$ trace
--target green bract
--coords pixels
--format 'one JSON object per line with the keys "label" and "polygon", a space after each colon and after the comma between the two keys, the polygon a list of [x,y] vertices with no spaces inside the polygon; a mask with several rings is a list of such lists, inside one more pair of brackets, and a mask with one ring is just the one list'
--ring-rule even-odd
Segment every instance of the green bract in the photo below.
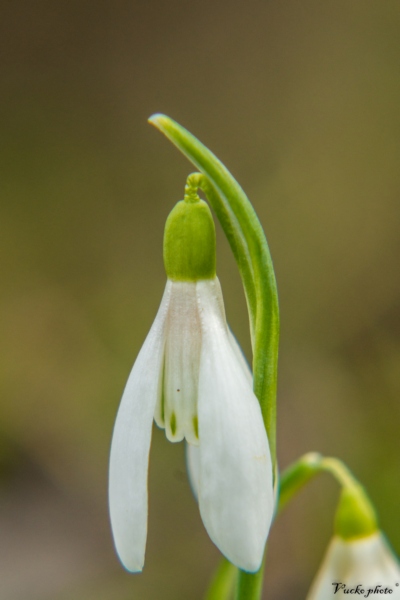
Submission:
{"label": "green bract", "polygon": [[362,486],[360,485],[353,485],[342,489],[341,495],[335,518],[335,533],[345,540],[352,540],[369,536],[377,532],[378,529],[375,512]]}
{"label": "green bract", "polygon": [[214,223],[208,205],[197,197],[188,196],[176,204],[167,219],[164,234],[164,262],[166,273],[168,278],[175,281],[194,281],[202,279],[213,279],[216,275],[216,240]]}

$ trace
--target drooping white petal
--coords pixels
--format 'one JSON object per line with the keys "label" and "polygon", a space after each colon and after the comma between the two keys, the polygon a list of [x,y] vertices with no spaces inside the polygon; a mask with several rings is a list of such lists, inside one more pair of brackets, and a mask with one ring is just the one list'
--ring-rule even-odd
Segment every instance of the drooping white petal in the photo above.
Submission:
{"label": "drooping white petal", "polygon": [[168,281],[157,316],[141,349],[128,379],[121,401],[114,428],[111,448],[109,472],[109,500],[111,523],[115,546],[120,559],[126,569],[132,572],[141,571],[143,566],[147,533],[147,481],[149,450],[151,439],[153,415],[158,396],[161,392],[162,367],[165,339],[166,317],[170,298],[171,286]]}
{"label": "drooping white petal", "polygon": [[231,345],[237,359],[238,364],[240,365],[243,371],[251,386],[253,386],[253,379],[251,370],[249,365],[244,354],[235,337],[228,326],[228,334]]}
{"label": "drooping white petal", "polygon": [[[307,600],[328,600],[335,598],[344,593],[344,587],[335,594],[335,583],[345,584],[347,589],[354,588],[358,585],[365,590],[365,595],[369,589],[380,585],[384,588],[388,587],[392,589],[390,597],[396,600],[400,600],[400,586],[395,584],[400,584],[400,568],[397,560],[389,548],[383,535],[378,532],[369,536],[352,541],[346,541],[336,536],[332,539],[320,569],[311,587]],[[369,597],[375,597],[371,591]]]}
{"label": "drooping white petal", "polygon": [[261,563],[265,544],[274,511],[274,500],[272,478],[272,466],[268,442],[262,419],[260,408],[248,378],[232,346],[224,316],[220,308],[222,295],[219,283],[217,279],[197,282],[198,303],[202,329],[202,347],[200,364],[198,405],[200,453],[199,488],[199,503],[202,519],[211,538],[225,556],[235,565],[250,572],[257,571]]}
{"label": "drooping white petal", "polygon": [[[186,463],[189,480],[194,495],[197,501],[198,500],[199,492],[198,493],[199,485],[200,461],[200,451],[199,446],[187,443],[185,446],[186,458]],[[228,334],[230,343],[238,361],[238,363],[241,367],[245,376],[248,380],[250,385],[253,383],[251,370],[243,353],[234,335],[228,325]]]}
{"label": "drooping white petal", "polygon": [[201,332],[196,295],[196,282],[171,282],[171,298],[168,313],[167,335],[165,350],[164,379],[163,390],[165,430],[168,439],[173,442],[181,440],[185,437],[192,444],[198,444],[197,403],[198,381],[201,341]]}

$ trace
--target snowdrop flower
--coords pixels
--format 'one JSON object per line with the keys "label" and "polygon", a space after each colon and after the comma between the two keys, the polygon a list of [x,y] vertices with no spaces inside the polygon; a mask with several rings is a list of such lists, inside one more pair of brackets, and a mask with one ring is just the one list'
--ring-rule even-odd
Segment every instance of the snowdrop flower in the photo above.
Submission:
{"label": "snowdrop flower", "polygon": [[393,600],[400,599],[400,572],[398,563],[381,532],[376,532],[369,536],[352,540],[344,540],[338,536],[334,536],[328,548],[326,555],[308,596],[306,600],[328,600],[339,597],[347,591],[358,588],[359,592],[352,592],[360,597],[374,597],[374,593],[385,593],[378,590],[391,589],[390,596]]}
{"label": "snowdrop flower", "polygon": [[187,440],[190,450],[191,480],[196,488],[201,516],[210,538],[230,561],[242,569],[253,572],[259,569],[273,513],[273,490],[271,455],[258,401],[253,392],[251,376],[238,344],[227,327],[220,284],[215,274],[215,228],[208,206],[192,192],[176,205],[167,220],[164,238],[164,261],[168,279],[158,313],[133,367],[123,394],[114,429],[110,457],[109,496],[111,523],[116,550],[123,565],[131,572],[141,571],[143,567],[147,532],[147,476],[153,417],[171,442]]}
{"label": "snowdrop flower", "polygon": [[307,600],[328,600],[340,597],[344,594],[354,594],[358,597],[373,598],[377,594],[389,594],[393,600],[400,600],[400,566],[384,537],[377,527],[375,515],[371,506],[360,485],[343,491],[336,516],[335,534],[329,546],[321,567],[311,587]]}

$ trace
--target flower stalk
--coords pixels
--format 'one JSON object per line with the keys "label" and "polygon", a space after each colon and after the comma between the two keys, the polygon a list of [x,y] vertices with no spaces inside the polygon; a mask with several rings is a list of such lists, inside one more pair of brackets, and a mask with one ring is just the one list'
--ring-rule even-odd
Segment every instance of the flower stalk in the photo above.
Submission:
{"label": "flower stalk", "polygon": [[[342,488],[340,501],[336,518],[337,527],[343,529],[350,527],[356,527],[361,518],[365,530],[376,528],[376,519],[373,507],[363,487],[344,463],[339,459],[332,457],[325,457],[318,453],[307,453],[290,466],[280,475],[280,488],[278,508],[278,512],[282,511],[293,497],[314,477],[322,473],[328,473],[332,475]],[[354,513],[359,514],[357,519]]]}

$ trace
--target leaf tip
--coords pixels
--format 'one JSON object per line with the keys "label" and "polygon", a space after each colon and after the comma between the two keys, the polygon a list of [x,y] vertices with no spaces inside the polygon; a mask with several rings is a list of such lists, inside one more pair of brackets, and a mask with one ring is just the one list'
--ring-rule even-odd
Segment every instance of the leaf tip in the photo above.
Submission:
{"label": "leaf tip", "polygon": [[163,129],[163,126],[165,126],[168,120],[167,116],[160,113],[156,113],[152,115],[151,115],[148,120],[149,123],[154,126],[158,129]]}

